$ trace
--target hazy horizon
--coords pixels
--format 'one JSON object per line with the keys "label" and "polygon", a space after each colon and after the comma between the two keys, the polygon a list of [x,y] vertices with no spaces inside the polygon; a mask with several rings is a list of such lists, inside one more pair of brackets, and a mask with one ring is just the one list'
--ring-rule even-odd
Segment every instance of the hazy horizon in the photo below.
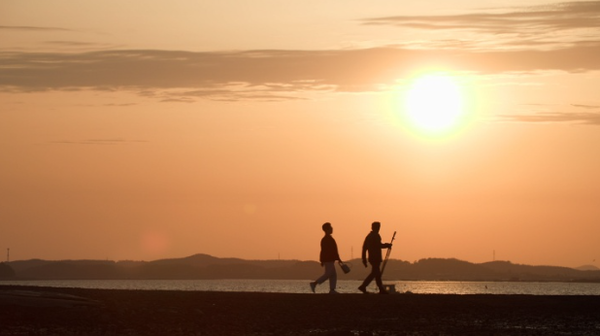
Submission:
{"label": "hazy horizon", "polygon": [[[37,260],[50,262],[73,261],[95,261],[108,261],[117,263],[122,262],[150,262],[166,260],[170,260],[185,259],[199,255],[203,255],[219,259],[238,259],[243,261],[256,262],[276,262],[280,261],[285,262],[292,262],[296,261],[301,262],[319,262],[317,258],[309,259],[296,259],[292,258],[288,259],[282,258],[265,258],[257,259],[232,256],[218,257],[203,253],[195,253],[195,254],[183,256],[175,256],[164,258],[146,260],[140,259],[81,259],[77,258],[63,259],[47,259],[40,257],[29,258],[27,259],[9,260],[9,262],[25,262],[33,260]],[[495,262],[504,263],[509,263],[514,265],[552,267],[565,267],[575,269],[586,266],[594,266],[589,264],[574,266],[569,266],[546,264],[524,264],[507,260],[493,260],[478,262],[473,262],[468,260],[464,260],[456,258],[449,258],[427,257],[417,260],[406,260],[392,256],[388,259],[403,262],[415,264],[423,260],[454,260],[474,264],[483,264]],[[360,256],[354,256],[354,258],[344,258],[344,262],[356,261],[360,261]],[[4,259],[1,263],[7,262]]]}
{"label": "hazy horizon", "polygon": [[427,258],[454,258],[475,263],[504,259],[519,264],[575,267],[599,264],[600,202],[600,95],[600,1],[533,1],[459,0],[406,3],[390,0],[351,3],[344,1],[215,0],[166,2],[155,0],[132,1],[4,0],[0,4],[0,253],[10,248],[10,260],[65,259],[155,260],[193,255],[198,251],[221,258],[318,260],[322,223],[331,222],[342,259],[357,258],[372,221],[381,221],[384,242],[398,231],[392,258],[411,261]]}

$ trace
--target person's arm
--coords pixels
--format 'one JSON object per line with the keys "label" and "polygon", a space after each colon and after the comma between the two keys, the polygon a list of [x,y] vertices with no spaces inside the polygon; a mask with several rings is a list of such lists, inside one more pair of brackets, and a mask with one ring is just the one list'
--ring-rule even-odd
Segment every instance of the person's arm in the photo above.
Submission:
{"label": "person's arm", "polygon": [[365,267],[369,266],[368,265],[367,260],[368,239],[369,236],[368,235],[365,239],[365,240],[362,247],[362,261]]}
{"label": "person's arm", "polygon": [[325,245],[324,239],[321,239],[321,243],[320,244],[321,248],[320,252],[320,256],[319,260],[322,267],[324,265],[323,263],[325,250],[326,246]]}
{"label": "person's arm", "polygon": [[391,248],[392,246],[392,244],[388,243],[382,243],[381,240],[381,236],[379,236],[379,240],[378,242],[379,246],[383,249],[384,248]]}
{"label": "person's arm", "polygon": [[336,260],[340,262],[342,262],[340,257],[339,254],[337,244],[335,240],[333,239],[332,238],[333,242],[333,248],[335,252]]}

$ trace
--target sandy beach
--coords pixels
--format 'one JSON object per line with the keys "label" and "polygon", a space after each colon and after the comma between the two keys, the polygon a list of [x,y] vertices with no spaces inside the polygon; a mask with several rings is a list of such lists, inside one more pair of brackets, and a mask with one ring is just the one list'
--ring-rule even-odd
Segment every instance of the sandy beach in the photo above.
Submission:
{"label": "sandy beach", "polygon": [[0,335],[282,335],[334,335],[338,336],[393,335],[435,336],[442,335],[600,335],[600,296],[467,295],[445,295],[399,294],[385,295],[341,294],[337,295],[319,294],[243,293],[220,292],[151,291],[110,290],[0,286]]}

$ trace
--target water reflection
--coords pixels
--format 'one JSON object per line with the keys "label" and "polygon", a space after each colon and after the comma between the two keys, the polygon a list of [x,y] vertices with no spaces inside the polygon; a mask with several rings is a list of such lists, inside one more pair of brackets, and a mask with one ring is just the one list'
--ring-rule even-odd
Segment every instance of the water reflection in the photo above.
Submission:
{"label": "water reflection", "polygon": [[[0,285],[15,285],[61,287],[136,290],[168,290],[201,291],[250,292],[301,293],[310,293],[309,280],[243,280],[238,280],[50,280],[28,281],[0,281]],[[397,292],[402,293],[408,292],[418,294],[499,294],[552,295],[600,295],[600,283],[573,283],[551,282],[463,282],[441,281],[401,281],[387,282],[383,281],[388,284],[395,284]],[[361,282],[356,280],[343,280],[338,282],[338,288],[340,293],[360,293],[357,289]],[[368,289],[372,292],[377,292],[376,287]]]}
{"label": "water reflection", "polygon": [[600,295],[600,284],[596,283],[573,283],[551,282],[463,282],[417,281],[415,282],[395,282],[397,291],[404,292],[438,294],[514,294],[539,295]]}

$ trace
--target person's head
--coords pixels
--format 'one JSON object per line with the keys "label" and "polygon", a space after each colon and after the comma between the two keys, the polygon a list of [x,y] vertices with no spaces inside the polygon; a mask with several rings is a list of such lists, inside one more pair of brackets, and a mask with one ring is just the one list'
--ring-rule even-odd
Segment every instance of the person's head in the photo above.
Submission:
{"label": "person's head", "polygon": [[327,222],[322,225],[322,230],[327,234],[331,234],[333,231],[333,229],[330,223],[328,222]]}
{"label": "person's head", "polygon": [[372,223],[371,228],[372,226],[372,231],[379,232],[381,226],[380,222],[376,221]]}

